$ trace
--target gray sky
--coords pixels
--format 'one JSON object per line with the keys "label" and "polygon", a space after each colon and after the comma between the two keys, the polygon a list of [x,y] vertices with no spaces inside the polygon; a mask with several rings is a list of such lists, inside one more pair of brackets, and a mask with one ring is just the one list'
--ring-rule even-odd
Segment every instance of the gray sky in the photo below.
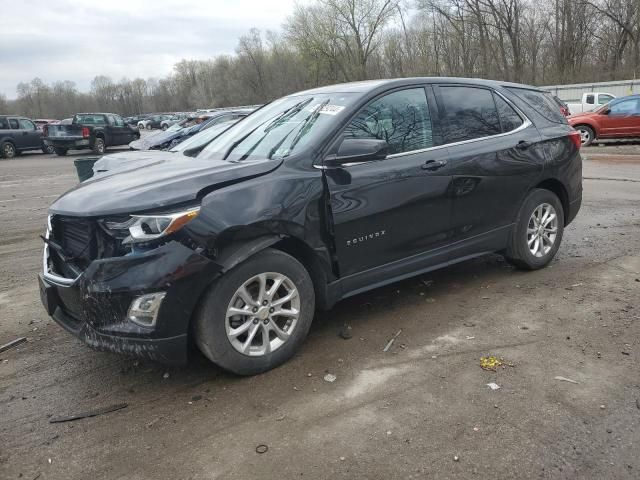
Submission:
{"label": "gray sky", "polygon": [[29,81],[36,76],[48,83],[59,80],[73,80],[81,91],[87,90],[93,77],[102,73],[118,80],[123,77],[160,77],[169,73],[174,63],[183,58],[194,59],[206,59],[222,53],[233,53],[239,37],[253,27],[263,30],[279,30],[286,17],[292,13],[295,0],[116,0],[94,1],[68,0],[0,0],[0,10],[5,14],[0,33],[0,92],[12,99],[16,96],[15,86],[21,81]]}

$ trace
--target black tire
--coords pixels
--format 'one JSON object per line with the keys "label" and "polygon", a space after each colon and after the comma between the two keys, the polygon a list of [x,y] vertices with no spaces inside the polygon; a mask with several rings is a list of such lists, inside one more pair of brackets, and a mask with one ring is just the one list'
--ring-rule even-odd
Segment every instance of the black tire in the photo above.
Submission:
{"label": "black tire", "polygon": [[65,148],[58,147],[54,147],[54,151],[56,155],[61,156],[66,156],[68,150]]}
{"label": "black tire", "polygon": [[104,139],[101,137],[96,137],[92,149],[93,152],[98,155],[102,155],[105,153],[106,149],[106,145]]}
{"label": "black tire", "polygon": [[582,146],[586,147],[592,144],[596,137],[594,130],[590,126],[584,125],[577,125],[574,127],[581,135],[581,140]]}
{"label": "black tire", "polygon": [[10,159],[15,157],[17,153],[15,146],[10,142],[4,142],[0,147],[0,154],[1,158]]}
{"label": "black tire", "polygon": [[54,154],[55,152],[55,147],[54,149],[53,145],[47,145],[43,144],[42,147],[42,152],[45,154]]}
{"label": "black tire", "polygon": [[[292,357],[304,341],[312,321],[315,310],[315,295],[311,278],[303,265],[290,255],[275,249],[267,249],[249,258],[225,274],[210,287],[202,301],[195,319],[194,331],[196,343],[205,356],[222,368],[239,375],[253,375],[265,372],[282,364]],[[253,277],[266,272],[284,275],[289,278],[297,290],[299,296],[300,310],[297,322],[290,337],[281,345],[269,353],[258,356],[250,356],[240,352],[232,344],[227,335],[226,326],[226,313],[230,303],[240,287]],[[256,317],[253,321],[261,322]],[[252,321],[247,317],[246,322]]]}
{"label": "black tire", "polygon": [[161,128],[164,132],[165,131],[169,128],[167,124],[163,124]]}
{"label": "black tire", "polygon": [[[548,265],[554,257],[558,250],[562,240],[564,228],[564,213],[562,204],[557,196],[551,191],[544,189],[534,189],[526,197],[520,209],[513,229],[510,235],[509,243],[504,255],[507,260],[519,268],[527,270],[534,270],[542,268]],[[545,204],[553,206],[556,216],[556,235],[549,251],[539,256],[534,255],[529,247],[529,234],[528,229],[535,210]]]}
{"label": "black tire", "polygon": [[149,122],[146,126],[146,129],[150,131],[151,129],[152,131],[152,126]]}

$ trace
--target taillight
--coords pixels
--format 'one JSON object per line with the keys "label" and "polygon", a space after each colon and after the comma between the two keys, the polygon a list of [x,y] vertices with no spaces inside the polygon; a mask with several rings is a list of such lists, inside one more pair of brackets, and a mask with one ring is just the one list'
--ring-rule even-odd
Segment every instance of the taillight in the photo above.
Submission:
{"label": "taillight", "polygon": [[580,149],[582,144],[581,140],[581,136],[579,132],[578,131],[574,131],[569,134],[569,138],[578,150],[579,149]]}
{"label": "taillight", "polygon": [[83,138],[88,138],[90,137],[90,133],[88,127],[82,127],[82,134]]}

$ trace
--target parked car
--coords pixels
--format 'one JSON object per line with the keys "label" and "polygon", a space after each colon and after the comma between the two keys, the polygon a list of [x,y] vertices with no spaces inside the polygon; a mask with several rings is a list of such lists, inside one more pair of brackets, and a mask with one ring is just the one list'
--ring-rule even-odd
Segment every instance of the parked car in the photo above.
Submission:
{"label": "parked car", "polygon": [[137,127],[139,122],[144,120],[150,116],[147,114],[140,114],[142,115],[137,115],[124,118],[124,122],[128,125],[134,126]]}
{"label": "parked car", "polygon": [[616,99],[594,111],[568,117],[569,124],[580,133],[582,144],[587,147],[596,139],[611,139],[640,138],[640,95],[632,95]]}
{"label": "parked car", "polygon": [[27,118],[18,116],[0,115],[0,158],[12,158],[26,151],[41,150],[45,153],[49,153],[43,141],[43,135],[34,122]]}
{"label": "parked car", "polygon": [[74,116],[70,125],[48,125],[44,126],[45,144],[52,147],[57,155],[63,156],[70,150],[92,149],[95,154],[103,154],[109,146],[125,145],[140,136],[140,132],[126,124],[119,115],[108,113],[79,113]]}
{"label": "parked car", "polygon": [[56,124],[60,121],[56,119],[34,119],[33,121],[40,131],[44,125],[51,124]]}
{"label": "parked car", "polygon": [[614,95],[608,93],[596,92],[589,92],[582,95],[581,103],[569,103],[567,104],[570,114],[573,115],[584,112],[588,112],[598,108],[601,106],[606,104],[616,98]]}
{"label": "parked car", "polygon": [[236,120],[243,118],[249,114],[252,110],[225,110],[191,119],[186,119],[179,123],[174,125],[166,130],[152,135],[148,135],[133,142],[129,145],[131,149],[138,150],[144,150],[155,149],[164,150],[169,149],[177,145],[184,140],[210,127],[219,123]]}
{"label": "parked car", "polygon": [[493,252],[501,252],[517,266],[531,271],[548,265],[560,247],[564,228],[574,219],[581,205],[582,183],[579,134],[567,124],[549,93],[533,87],[494,81],[445,78],[409,78],[368,81],[323,87],[290,95],[268,104],[221,134],[195,158],[181,157],[86,181],[57,199],[49,210],[40,292],[47,311],[63,327],[96,348],[141,356],[164,362],[185,363],[189,344],[193,341],[210,360],[225,369],[243,375],[262,373],[287,361],[304,341],[317,307],[326,310],[341,299],[415,275]]}
{"label": "parked car", "polygon": [[94,175],[117,171],[120,172],[125,170],[136,169],[145,165],[160,161],[171,160],[174,154],[178,154],[190,157],[195,157],[212,141],[238,121],[236,120],[217,124],[191,137],[172,148],[166,151],[156,150],[148,150],[144,152],[136,151],[128,151],[115,153],[103,156],[93,166]]}
{"label": "parked car", "polygon": [[189,118],[194,118],[194,115],[180,114],[176,114],[168,118],[161,121],[160,126],[161,130],[166,130],[170,127]]}
{"label": "parked car", "polygon": [[159,114],[155,115],[151,115],[144,119],[138,122],[138,127],[140,130],[145,129],[149,130],[156,129],[160,129],[162,121],[170,118],[172,116],[165,114]]}

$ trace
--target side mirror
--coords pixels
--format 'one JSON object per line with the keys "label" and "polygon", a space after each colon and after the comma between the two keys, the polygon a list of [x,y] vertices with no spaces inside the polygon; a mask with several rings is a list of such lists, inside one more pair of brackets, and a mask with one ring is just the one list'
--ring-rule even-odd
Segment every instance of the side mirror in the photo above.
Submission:
{"label": "side mirror", "polygon": [[610,108],[606,107],[608,108],[604,108],[600,113],[603,115],[607,115],[611,112]]}
{"label": "side mirror", "polygon": [[345,138],[341,144],[336,155],[325,158],[324,165],[330,167],[338,167],[348,163],[363,162],[385,159],[388,153],[389,147],[386,141],[373,138]]}

